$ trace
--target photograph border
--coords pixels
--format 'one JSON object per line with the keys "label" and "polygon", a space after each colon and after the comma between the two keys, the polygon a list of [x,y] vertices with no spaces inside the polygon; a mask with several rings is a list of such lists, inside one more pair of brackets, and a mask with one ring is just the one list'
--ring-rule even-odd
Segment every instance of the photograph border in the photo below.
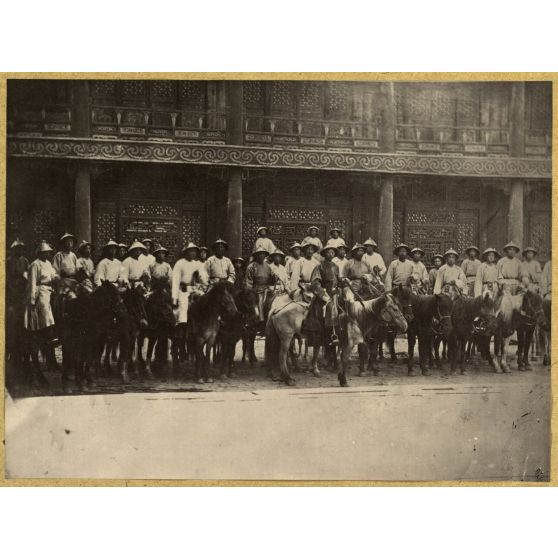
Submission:
{"label": "photograph border", "polygon": [[[311,72],[275,72],[271,73],[253,72],[225,72],[189,73],[141,72],[111,73],[87,72],[80,73],[66,72],[52,73],[9,72],[0,74],[0,195],[2,202],[0,209],[0,258],[4,267],[6,259],[6,214],[7,140],[7,79],[108,79],[115,80],[132,79],[233,80],[317,80],[434,82],[439,81],[549,81],[553,82],[552,153],[551,170],[546,162],[520,159],[503,163],[500,176],[513,176],[514,164],[524,165],[528,175],[531,170],[533,176],[548,176],[549,170],[554,184],[558,176],[557,164],[552,165],[558,158],[558,73],[491,72],[468,73],[420,72],[369,73],[365,72],[352,73],[334,72],[317,73]],[[558,486],[558,462],[555,450],[558,443],[558,408],[556,404],[558,385],[555,368],[558,356],[558,323],[555,318],[552,327],[551,366],[551,419],[550,480],[545,482],[491,481],[376,481],[369,480],[353,481],[346,480],[326,481],[197,480],[83,479],[68,478],[62,479],[38,479],[28,478],[6,479],[5,450],[5,321],[0,324],[0,381],[2,385],[2,397],[0,403],[0,426],[4,443],[0,445],[0,486],[70,486],[74,487],[97,486],[292,486],[502,486]],[[395,154],[374,154],[373,158],[381,168],[363,168],[360,170],[380,170],[384,172],[399,156]],[[3,269],[0,275],[0,315],[5,317],[5,273]],[[225,164],[229,166],[234,165],[234,154],[249,150],[265,150],[270,148],[231,148],[223,150],[230,155]],[[70,138],[63,140],[69,147],[70,157],[73,145],[87,143],[86,149],[95,144],[95,140],[76,140]],[[33,149],[33,138],[26,138],[13,142],[17,149]],[[552,245],[558,244],[558,220],[552,219]],[[558,189],[553,183],[552,200],[552,212],[558,209]],[[558,259],[554,258],[552,268],[553,284],[558,285]],[[428,156],[400,156],[406,160],[423,159],[428,168]],[[468,157],[467,161],[474,159],[482,164],[482,158]],[[457,162],[455,175],[459,175]]]}

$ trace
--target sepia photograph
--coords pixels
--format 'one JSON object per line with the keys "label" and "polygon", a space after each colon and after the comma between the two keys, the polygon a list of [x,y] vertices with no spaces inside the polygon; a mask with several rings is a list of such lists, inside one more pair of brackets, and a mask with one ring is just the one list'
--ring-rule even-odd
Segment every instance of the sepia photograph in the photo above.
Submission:
{"label": "sepia photograph", "polygon": [[551,418],[552,164],[552,81],[474,80],[373,80],[348,74],[344,80],[309,74],[296,78],[190,79],[122,78],[115,74],[111,78],[7,79],[5,259],[5,479],[122,479],[278,481],[550,481]]}

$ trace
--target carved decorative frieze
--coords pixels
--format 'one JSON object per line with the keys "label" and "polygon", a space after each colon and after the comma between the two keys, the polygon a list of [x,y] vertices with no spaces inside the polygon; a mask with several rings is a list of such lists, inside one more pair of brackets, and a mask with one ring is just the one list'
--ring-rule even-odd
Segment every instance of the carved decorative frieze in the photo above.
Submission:
{"label": "carved decorative frieze", "polygon": [[493,177],[523,177],[544,178],[551,177],[551,159],[533,159],[498,157],[458,157],[434,155],[365,153],[340,151],[282,149],[267,147],[221,145],[205,143],[188,144],[167,142],[163,143],[128,140],[93,139],[8,137],[8,156],[41,157],[123,161],[164,162],[267,168],[334,170],[412,174]]}

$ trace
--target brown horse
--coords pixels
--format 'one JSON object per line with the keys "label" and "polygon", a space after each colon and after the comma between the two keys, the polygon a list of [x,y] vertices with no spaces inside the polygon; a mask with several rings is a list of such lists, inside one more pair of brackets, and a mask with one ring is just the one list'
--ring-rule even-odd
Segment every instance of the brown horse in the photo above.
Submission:
{"label": "brown horse", "polygon": [[[370,338],[375,339],[379,342],[381,329],[387,326],[395,328],[397,332],[404,333],[408,328],[407,322],[403,314],[401,305],[391,293],[385,293],[375,299],[364,301],[356,301],[350,295],[350,290],[345,289],[345,312],[341,317],[346,326],[342,328],[340,337],[342,370],[338,375],[339,384],[343,387],[348,386],[347,373],[349,369],[349,359],[354,345],[365,346],[365,340]],[[363,364],[362,359],[366,362],[366,355],[359,351],[359,355],[361,359],[361,368]],[[378,351],[378,344],[373,344],[373,351]]]}
{"label": "brown horse", "polygon": [[209,358],[212,349],[215,345],[220,325],[220,319],[226,320],[234,318],[239,314],[234,299],[234,286],[227,282],[220,282],[215,285],[206,293],[194,301],[189,309],[189,315],[187,327],[188,346],[194,348],[196,361],[195,372],[198,383],[213,382],[213,378],[210,371]]}
{"label": "brown horse", "polygon": [[[299,369],[293,349],[293,339],[302,337],[302,325],[309,312],[312,296],[309,287],[295,290],[291,295],[285,294],[276,297],[270,311],[265,330],[265,363],[270,370],[272,377],[276,379],[274,372],[278,364],[280,371],[279,379],[291,386],[295,385],[295,381],[289,373],[288,362],[289,354],[296,372]],[[331,300],[325,289],[314,287],[315,296],[325,304]]]}

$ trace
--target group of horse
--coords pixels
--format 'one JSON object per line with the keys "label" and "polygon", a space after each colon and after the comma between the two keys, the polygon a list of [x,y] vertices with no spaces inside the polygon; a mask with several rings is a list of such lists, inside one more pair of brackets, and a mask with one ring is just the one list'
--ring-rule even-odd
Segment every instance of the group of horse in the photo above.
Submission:
{"label": "group of horse", "polygon": [[[289,357],[295,372],[300,369],[294,343],[303,340],[305,320],[316,304],[323,309],[331,301],[327,291],[319,287],[301,285],[294,292],[277,295],[273,298],[265,325],[260,314],[257,294],[252,290],[225,282],[217,283],[205,293],[192,295],[188,313],[188,321],[177,325],[168,282],[154,280],[148,295],[141,284],[121,289],[109,282],[104,282],[92,292],[80,292],[64,297],[53,294],[57,338],[62,348],[62,379],[64,389],[70,391],[69,380],[73,375],[78,392],[95,386],[95,378],[104,371],[114,373],[112,365],[115,360],[123,383],[130,383],[130,375],[144,374],[151,379],[156,372],[163,381],[173,372],[180,376],[182,361],[195,360],[195,379],[201,383],[214,381],[210,356],[217,356],[221,377],[233,377],[236,346],[241,339],[252,364],[255,360],[254,341],[257,331],[265,332],[265,365],[273,379],[291,385],[296,384],[289,367]],[[477,298],[449,294],[431,295],[416,294],[409,286],[397,286],[389,293],[374,289],[356,294],[347,282],[340,287],[335,333],[313,342],[313,372],[319,376],[317,364],[320,347],[324,346],[332,367],[337,371],[340,385],[347,386],[352,350],[358,346],[359,375],[365,375],[367,370],[379,375],[378,361],[384,343],[391,344],[393,357],[393,341],[396,335],[406,332],[408,341],[408,374],[414,376],[414,351],[417,340],[421,374],[428,375],[432,366],[441,367],[439,347],[442,343],[447,344],[451,370],[465,372],[467,347],[474,344],[496,372],[508,372],[508,345],[513,334],[517,333],[519,370],[529,369],[529,350],[536,326],[545,334],[547,359],[550,324],[550,302],[531,290],[523,290],[516,296],[504,291],[495,296],[489,289]],[[22,309],[8,305],[7,336],[7,357],[17,365],[31,366],[32,376],[47,381],[40,371],[38,353],[41,344],[36,335],[23,328]],[[170,349],[172,368],[167,364]],[[490,341],[493,337],[493,354]]]}

